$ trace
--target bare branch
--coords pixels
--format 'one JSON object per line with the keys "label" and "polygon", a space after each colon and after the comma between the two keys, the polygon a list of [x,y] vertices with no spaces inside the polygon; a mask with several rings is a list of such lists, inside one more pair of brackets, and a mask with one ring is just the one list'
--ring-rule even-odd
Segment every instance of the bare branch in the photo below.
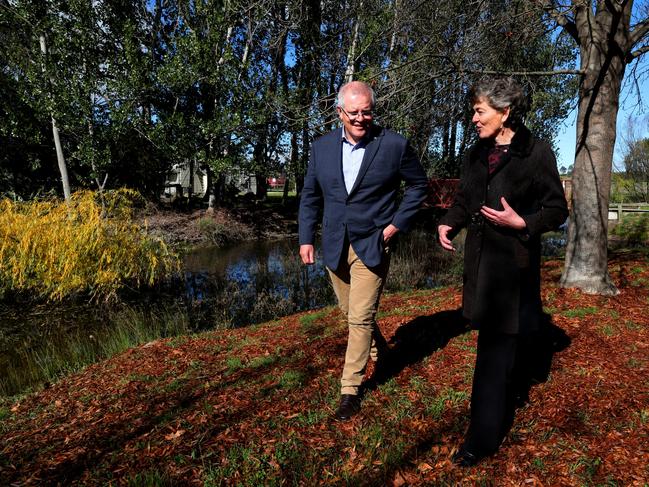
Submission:
{"label": "bare branch", "polygon": [[565,69],[563,70],[539,71],[497,71],[475,70],[461,70],[460,73],[473,74],[496,75],[509,76],[541,76],[564,75],[584,75],[586,70],[577,70]]}
{"label": "bare branch", "polygon": [[626,56],[626,60],[627,64],[631,63],[633,61],[644,53],[649,52],[649,45],[647,45],[630,53]]}
{"label": "bare branch", "polygon": [[576,25],[565,13],[560,11],[552,0],[542,0],[540,3],[545,11],[551,16],[556,23],[560,26],[580,45],[580,39]]}
{"label": "bare branch", "polygon": [[621,13],[625,7],[625,4],[628,3],[628,0],[624,0],[620,2],[618,1],[604,0],[603,3],[604,5],[600,6],[600,2],[598,2],[598,9],[603,8],[611,12]]}
{"label": "bare branch", "polygon": [[631,48],[641,40],[645,36],[649,33],[649,17],[636,25],[630,35],[629,40],[629,47]]}

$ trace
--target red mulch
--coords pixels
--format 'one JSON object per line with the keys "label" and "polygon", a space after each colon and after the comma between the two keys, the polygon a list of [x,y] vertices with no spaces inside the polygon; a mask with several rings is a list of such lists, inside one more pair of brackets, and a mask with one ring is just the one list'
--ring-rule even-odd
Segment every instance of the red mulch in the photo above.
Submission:
{"label": "red mulch", "polygon": [[531,388],[529,404],[518,410],[513,428],[497,454],[469,470],[455,467],[450,461],[466,426],[476,334],[456,329],[450,312],[460,305],[460,289],[450,288],[384,296],[379,323],[396,359],[388,379],[366,394],[360,415],[344,425],[330,419],[338,398],[338,381],[346,343],[345,329],[336,310],[329,309],[290,316],[259,326],[152,342],[92,366],[43,391],[0,405],[0,485],[307,485],[330,484],[373,485],[646,485],[649,480],[649,317],[649,267],[646,255],[620,254],[610,259],[610,272],[621,293],[615,297],[592,296],[557,287],[562,261],[544,263],[544,304],[552,314],[552,321],[570,338],[570,344],[555,354],[548,379]]}

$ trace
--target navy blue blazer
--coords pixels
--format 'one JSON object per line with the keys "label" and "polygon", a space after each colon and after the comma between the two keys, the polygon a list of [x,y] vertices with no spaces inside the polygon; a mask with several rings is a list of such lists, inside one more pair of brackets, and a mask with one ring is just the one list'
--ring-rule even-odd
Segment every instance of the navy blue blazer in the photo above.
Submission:
{"label": "navy blue blazer", "polygon": [[[355,252],[366,266],[374,267],[380,264],[384,247],[383,230],[390,222],[401,231],[408,231],[418,209],[426,196],[427,178],[413,149],[405,138],[389,130],[374,125],[371,130],[357,179],[349,194],[346,189],[342,169],[342,128],[337,129],[315,140],[312,145],[309,165],[301,194],[299,214],[299,245],[314,243],[319,214],[322,209],[322,248],[325,265],[334,270],[338,268],[346,233]],[[406,182],[402,201],[398,205],[397,197],[402,181]]]}

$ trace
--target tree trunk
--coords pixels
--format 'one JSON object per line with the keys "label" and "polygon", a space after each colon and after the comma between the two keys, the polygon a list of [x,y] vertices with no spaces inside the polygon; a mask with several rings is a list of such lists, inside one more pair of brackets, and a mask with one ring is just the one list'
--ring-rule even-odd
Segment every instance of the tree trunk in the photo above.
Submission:
{"label": "tree trunk", "polygon": [[284,179],[284,183],[282,195],[282,205],[285,206],[288,204],[289,188],[289,180],[288,173],[285,173]]}
{"label": "tree trunk", "polygon": [[[357,18],[354,25],[352,38],[349,49],[347,59],[347,64],[345,72],[345,82],[348,83],[354,80],[355,69],[357,60],[356,59],[356,54],[359,36],[360,18]],[[361,0],[359,7],[359,11],[363,11],[363,1]]]}
{"label": "tree trunk", "polygon": [[[630,12],[614,13],[600,10],[594,20],[589,7],[585,6],[576,19],[576,26],[579,31],[581,67],[585,74],[581,78],[577,119],[577,142],[572,184],[572,210],[570,214],[565,264],[560,283],[564,287],[577,287],[589,294],[615,295],[619,292],[608,275],[607,262],[608,210],[613,152],[616,138],[616,125],[621,87],[626,65],[624,55],[626,40],[617,38],[629,32],[621,27],[628,19],[623,18]],[[611,37],[611,32],[616,33],[615,38]]]}
{"label": "tree trunk", "polygon": [[51,121],[52,125],[53,137],[56,151],[59,170],[61,175],[61,179],[65,201],[71,201],[71,193],[69,179],[65,160],[60,139],[59,132],[56,120],[52,115]]}
{"label": "tree trunk", "polygon": [[264,174],[257,173],[255,174],[256,186],[256,198],[261,201],[267,200],[268,190],[266,178]]}
{"label": "tree trunk", "polygon": [[[57,122],[52,112],[51,119],[53,136],[57,158],[65,200],[70,202],[71,194],[68,173],[60,139]],[[40,34],[40,46],[43,57],[43,63],[42,68],[44,76],[48,76],[46,65],[47,50],[45,34]],[[50,88],[53,86],[50,78]],[[50,92],[50,98],[52,95]]]}

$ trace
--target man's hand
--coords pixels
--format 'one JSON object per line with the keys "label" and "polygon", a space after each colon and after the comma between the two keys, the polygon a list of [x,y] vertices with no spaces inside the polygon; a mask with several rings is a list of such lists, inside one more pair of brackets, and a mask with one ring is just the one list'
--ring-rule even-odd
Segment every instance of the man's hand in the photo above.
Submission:
{"label": "man's hand", "polygon": [[399,232],[399,229],[395,226],[392,224],[387,225],[383,230],[383,239],[385,243],[389,243],[388,242],[393,236]]}
{"label": "man's hand", "polygon": [[315,259],[314,246],[311,244],[304,244],[300,245],[300,249],[299,253],[303,263],[309,265],[315,263]]}
{"label": "man's hand", "polygon": [[503,211],[498,211],[488,207],[483,206],[480,211],[483,216],[492,223],[497,226],[509,227],[518,230],[523,230],[526,226],[525,222],[509,205],[504,197],[501,197],[501,203],[504,209]]}
{"label": "man's hand", "polygon": [[451,241],[448,237],[448,233],[452,230],[452,227],[445,225],[439,225],[438,228],[439,243],[445,250],[456,251]]}

